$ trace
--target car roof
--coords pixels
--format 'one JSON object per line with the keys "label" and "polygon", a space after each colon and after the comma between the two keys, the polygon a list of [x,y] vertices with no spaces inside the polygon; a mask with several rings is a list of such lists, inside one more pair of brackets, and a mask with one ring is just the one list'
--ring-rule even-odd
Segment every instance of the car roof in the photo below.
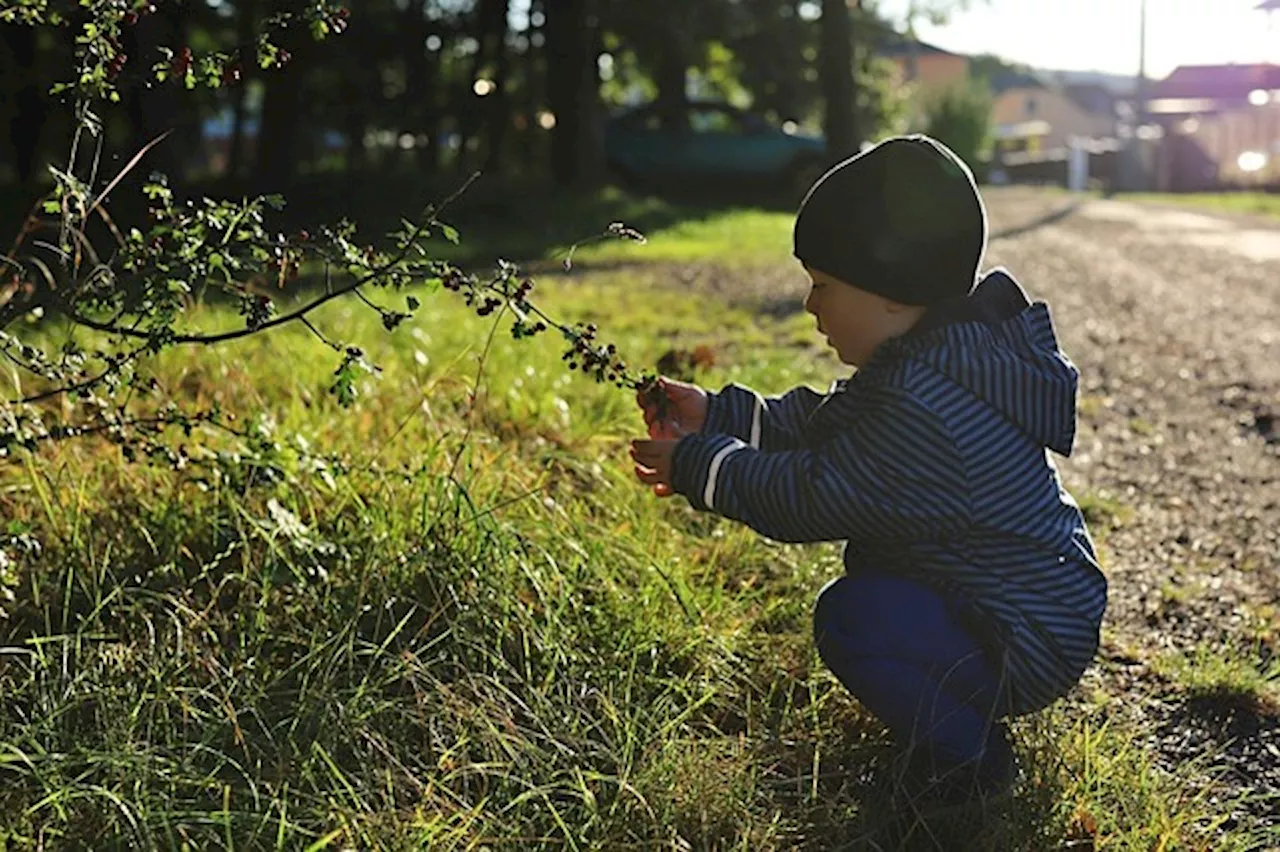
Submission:
{"label": "car roof", "polygon": [[696,99],[686,99],[673,103],[667,103],[656,101],[623,110],[619,115],[640,115],[659,110],[674,107],[685,110],[697,108],[715,108],[739,114],[755,114],[750,111],[735,106],[725,101]]}

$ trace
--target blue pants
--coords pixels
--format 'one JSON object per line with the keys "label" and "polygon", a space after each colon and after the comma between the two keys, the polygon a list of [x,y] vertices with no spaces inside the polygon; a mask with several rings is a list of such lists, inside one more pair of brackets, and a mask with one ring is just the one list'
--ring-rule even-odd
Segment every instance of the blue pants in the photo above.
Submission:
{"label": "blue pants", "polygon": [[926,585],[884,573],[858,572],[833,580],[819,593],[814,612],[815,639],[821,658],[840,682],[910,750],[921,749],[929,759],[945,766],[1003,766],[1012,758],[1004,724],[999,720],[1008,713],[1008,695],[1001,666],[965,623],[973,623],[963,602],[951,600]]}

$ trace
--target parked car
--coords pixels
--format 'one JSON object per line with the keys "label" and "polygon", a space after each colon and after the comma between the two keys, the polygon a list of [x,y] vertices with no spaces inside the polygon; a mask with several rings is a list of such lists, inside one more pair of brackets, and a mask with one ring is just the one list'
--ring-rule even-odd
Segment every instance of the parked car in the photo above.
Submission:
{"label": "parked car", "polygon": [[771,124],[764,117],[723,103],[694,101],[675,104],[655,103],[614,116],[606,122],[604,130],[605,155],[610,169],[626,182],[656,188],[706,186],[779,189],[798,198],[822,173],[826,163],[825,141],[820,137],[788,132]]}

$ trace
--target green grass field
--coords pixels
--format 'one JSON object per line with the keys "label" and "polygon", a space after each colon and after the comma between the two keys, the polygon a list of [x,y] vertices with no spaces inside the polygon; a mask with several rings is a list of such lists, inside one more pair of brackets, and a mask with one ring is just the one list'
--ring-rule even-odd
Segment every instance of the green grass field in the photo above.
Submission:
{"label": "green grass field", "polygon": [[[220,402],[239,414],[240,435],[207,431],[186,439],[193,461],[180,471],[124,463],[116,447],[92,441],[62,444],[0,466],[0,532],[41,542],[38,554],[10,544],[0,575],[0,850],[37,849],[1060,849],[1248,849],[1253,839],[1242,826],[1218,833],[1231,802],[1156,769],[1141,745],[1143,731],[1125,727],[1090,689],[1016,729],[1026,772],[1013,800],[948,813],[892,807],[886,734],[821,668],[809,635],[812,597],[841,568],[837,546],[785,546],[646,491],[633,479],[625,446],[642,428],[630,394],[564,370],[556,340],[511,341],[505,323],[475,318],[451,292],[423,292],[420,315],[389,336],[358,302],[331,302],[314,320],[329,335],[362,344],[382,370],[364,381],[354,408],[341,410],[326,393],[337,357],[303,328],[288,328],[223,348],[170,351],[153,368],[166,394],[189,406]],[[652,364],[672,347],[711,346],[717,362],[697,377],[711,387],[735,380],[776,392],[803,381],[824,388],[841,370],[814,342],[808,316],[766,317],[679,289],[660,260],[734,263],[787,245],[787,216],[746,211],[651,231],[649,245],[609,244],[584,250],[583,258],[641,263],[542,279],[534,298],[563,320],[593,319],[634,363]],[[236,326],[234,313],[206,308],[202,327]]]}

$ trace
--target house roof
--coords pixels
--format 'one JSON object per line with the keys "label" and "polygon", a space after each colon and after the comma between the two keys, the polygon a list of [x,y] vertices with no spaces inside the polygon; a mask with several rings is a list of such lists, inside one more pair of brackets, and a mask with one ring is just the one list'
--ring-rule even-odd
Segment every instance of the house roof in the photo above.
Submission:
{"label": "house roof", "polygon": [[[900,57],[908,55],[913,50],[912,41],[903,34],[894,32],[879,37],[875,43],[875,50],[877,54],[887,57]],[[920,56],[930,55],[963,57],[963,55],[949,51],[927,42],[916,40]]]}
{"label": "house roof", "polygon": [[1265,11],[1275,11],[1280,10],[1280,0],[1264,0],[1255,7],[1256,10]]}
{"label": "house roof", "polygon": [[[1246,96],[1255,89],[1280,89],[1280,66],[1268,64],[1231,64],[1227,65],[1179,66],[1166,78],[1155,83],[1148,94],[1151,98],[1237,99]],[[1276,3],[1280,9],[1280,0],[1268,0]]]}
{"label": "house roof", "polygon": [[1033,73],[1017,71],[1009,71],[993,75],[988,82],[993,94],[998,95],[1011,89],[1028,88],[1046,88],[1046,84],[1040,77]]}
{"label": "house roof", "polygon": [[1117,103],[1121,100],[1110,88],[1098,83],[1076,83],[1063,86],[1063,93],[1080,107],[1088,112],[1096,114],[1115,115]]}

